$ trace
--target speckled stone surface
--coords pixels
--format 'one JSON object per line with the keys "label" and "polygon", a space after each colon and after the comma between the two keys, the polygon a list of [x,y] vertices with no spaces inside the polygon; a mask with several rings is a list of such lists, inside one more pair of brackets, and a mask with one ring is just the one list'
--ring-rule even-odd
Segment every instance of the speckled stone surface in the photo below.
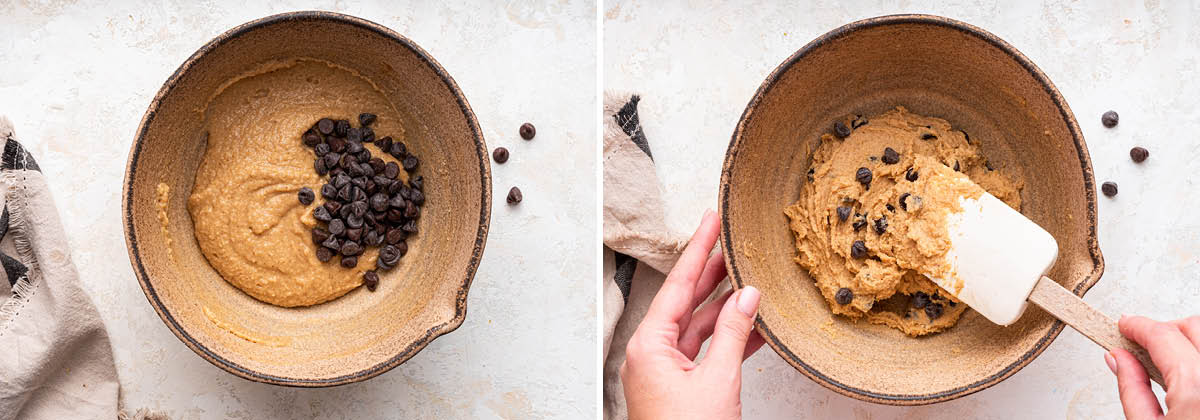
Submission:
{"label": "speckled stone surface", "polygon": [[[1106,260],[1106,274],[1084,299],[1107,314],[1136,313],[1168,320],[1200,312],[1200,220],[1193,215],[1200,206],[1200,187],[1190,174],[1200,170],[1200,87],[1196,83],[1200,61],[1200,2],[1080,2],[1060,1],[991,3],[982,1],[928,2],[739,2],[735,3],[622,1],[603,2],[605,89],[642,93],[641,116],[664,187],[669,225],[680,232],[691,232],[704,209],[716,207],[721,165],[734,126],[754,92],[772,69],[812,39],[843,24],[873,16],[900,13],[931,13],[961,20],[997,34],[1028,56],[1051,78],[1071,106],[1088,143],[1098,183],[1111,180],[1120,184],[1120,195],[1110,199],[1098,194],[1100,244]],[[1045,418],[1088,419],[1122,418],[1114,378],[1103,363],[1103,350],[1068,328],[1042,355],[1017,374],[992,388],[944,404],[907,408],[874,405],[835,394],[804,377],[766,347],[748,361],[742,382],[745,418],[959,419]],[[1108,130],[1100,124],[1100,115],[1111,108],[1121,114],[1120,126]],[[1148,148],[1151,157],[1141,165],[1132,162],[1127,151],[1136,144]]]}
{"label": "speckled stone surface", "polygon": [[[125,407],[160,409],[177,419],[354,418],[591,418],[596,413],[596,221],[596,23],[593,2],[484,2],[397,4],[392,2],[288,1],[254,4],[250,2],[0,2],[0,112],[14,120],[18,135],[46,172],[73,249],[73,258],[112,335]],[[367,382],[328,389],[293,389],[249,382],[226,373],[198,357],[169,332],[147,302],[131,270],[120,223],[120,193],[129,146],[147,105],[171,72],[205,42],[233,26],[274,13],[307,9],[335,10],[379,22],[411,38],[437,59],[458,83],[476,113],[490,147],[506,146],[513,156],[506,164],[492,166],[496,196],[486,252],[468,299],[468,315],[460,330],[438,339],[404,365]],[[520,206],[506,205],[502,194],[515,184],[526,194]],[[528,120],[537,126],[537,136],[531,143],[518,138],[518,127]]]}

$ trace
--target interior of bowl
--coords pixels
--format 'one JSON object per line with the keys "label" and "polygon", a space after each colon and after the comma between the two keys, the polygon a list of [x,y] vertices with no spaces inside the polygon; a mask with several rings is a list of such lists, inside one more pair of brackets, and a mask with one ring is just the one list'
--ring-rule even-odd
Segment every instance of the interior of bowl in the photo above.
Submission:
{"label": "interior of bowl", "polygon": [[821,134],[830,130],[834,119],[847,114],[874,115],[901,105],[918,114],[943,118],[981,143],[984,155],[999,168],[1025,181],[1022,212],[1054,236],[1060,247],[1059,259],[1049,275],[1080,295],[1099,279],[1104,267],[1095,236],[1095,195],[1088,152],[1071,111],[1045,76],[1015,49],[982,30],[946,18],[910,15],[881,17],[849,24],[817,39],[788,59],[770,76],[748,106],[733,136],[722,175],[723,248],[732,280],[739,287],[750,283],[764,292],[758,327],[772,347],[797,369],[835,391],[869,401],[893,404],[921,404],[951,399],[985,388],[1013,374],[1040,353],[1062,329],[1062,324],[1032,305],[1017,324],[999,327],[971,310],[949,331],[916,339],[890,328],[833,315],[807,273],[792,260],[796,252],[783,208],[795,201]]}
{"label": "interior of bowl", "polygon": [[[412,42],[377,24],[343,15],[321,12],[299,12],[269,17],[237,27],[207,44],[172,75],[146,114],[130,156],[125,188],[124,214],[132,263],[149,300],[170,328],[192,349],[218,366],[249,379],[295,386],[327,386],[369,378],[402,363],[438,336],[457,328],[465,316],[466,294],[484,248],[490,215],[490,174],[485,145],[475,118],[454,82],[437,63]],[[187,202],[204,151],[203,106],[222,83],[267,61],[304,57],[326,60],[354,70],[374,82],[399,110],[410,150],[420,156],[427,198],[419,233],[409,239],[410,251],[395,269],[383,273],[375,293],[360,288],[324,304],[299,308],[284,308],[260,302],[223,280],[205,259],[194,237]],[[168,186],[163,224],[156,205],[160,183]]]}

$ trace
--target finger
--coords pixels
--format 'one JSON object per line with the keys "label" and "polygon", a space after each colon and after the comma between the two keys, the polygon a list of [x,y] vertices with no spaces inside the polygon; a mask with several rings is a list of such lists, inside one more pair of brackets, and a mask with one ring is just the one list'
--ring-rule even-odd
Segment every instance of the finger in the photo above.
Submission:
{"label": "finger", "polygon": [[723,307],[717,319],[712,338],[705,356],[701,363],[701,369],[720,372],[722,376],[728,375],[740,377],[741,365],[748,341],[752,331],[754,315],[757,311],[761,297],[760,291],[751,286],[746,286],[734,294]]}
{"label": "finger", "polygon": [[706,304],[692,315],[691,322],[688,327],[680,336],[678,348],[682,353],[690,359],[695,359],[702,345],[712,334],[720,312],[734,291],[730,290],[718,298]]}
{"label": "finger", "polygon": [[751,333],[743,354],[743,361],[747,359],[757,352],[765,343],[765,339],[756,330]]}
{"label": "finger", "polygon": [[1154,364],[1162,371],[1165,381],[1169,385],[1177,367],[1200,363],[1200,356],[1193,345],[1178,328],[1173,325],[1156,321],[1140,316],[1123,316],[1118,323],[1119,329],[1123,335],[1143,346],[1149,353]]}
{"label": "finger", "polygon": [[1109,354],[1115,361],[1119,395],[1126,418],[1130,420],[1145,420],[1156,419],[1162,417],[1162,411],[1158,401],[1151,389],[1148,375],[1140,363],[1131,353],[1122,349],[1115,349]]}
{"label": "finger", "polygon": [[1193,316],[1187,318],[1171,321],[1169,323],[1176,326],[1198,351],[1200,351],[1200,316]]}
{"label": "finger", "polygon": [[[724,279],[726,274],[723,255],[719,250],[710,257],[705,265],[704,270],[696,284],[692,299],[691,308],[698,308],[709,296],[720,282]],[[695,314],[696,313],[692,312],[684,316],[679,322],[681,331],[686,331]]]}
{"label": "finger", "polygon": [[690,306],[696,283],[702,272],[706,259],[716,240],[719,226],[718,217],[709,209],[703,217],[700,225],[653,300],[643,322],[676,323],[695,308]]}

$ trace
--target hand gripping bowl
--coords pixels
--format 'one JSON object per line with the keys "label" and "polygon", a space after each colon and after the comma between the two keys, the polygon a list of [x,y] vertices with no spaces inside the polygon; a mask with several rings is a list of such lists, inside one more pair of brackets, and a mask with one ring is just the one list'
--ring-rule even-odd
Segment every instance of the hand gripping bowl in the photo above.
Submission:
{"label": "hand gripping bowl", "polygon": [[1025,180],[1022,213],[1050,232],[1061,246],[1059,259],[1049,275],[1080,296],[1096,283],[1104,270],[1096,235],[1095,188],[1089,155],[1079,128],[1067,104],[1045,74],[1012,46],[979,28],[939,16],[899,15],[866,19],[835,29],[803,47],[772,72],[747,106],[732,136],[721,177],[722,247],[734,286],[753,285],[764,292],[757,327],[769,345],[802,374],[841,394],[876,403],[914,405],[946,401],[984,389],[1014,374],[1046,349],[1065,325],[1033,307],[1014,326],[997,326],[971,310],[952,329],[916,340],[892,329],[833,315],[806,272],[792,260],[796,253],[783,209],[795,200],[821,133],[829,131],[835,118],[848,114],[874,115],[901,105],[918,114],[938,117],[982,140],[983,154],[1002,169]]}
{"label": "hand gripping bowl", "polygon": [[[196,353],[213,364],[243,378],[280,385],[316,387],[350,383],[376,376],[406,361],[434,339],[459,327],[465,318],[467,293],[485,247],[490,215],[490,168],[482,132],[463,94],[443,68],[415,43],[380,25],[359,18],[328,12],[293,12],[267,17],[238,26],[205,44],[173,73],[148,107],[130,152],[123,192],[123,218],[131,263],[146,297],[171,331]],[[193,234],[187,202],[203,152],[203,115],[198,110],[221,83],[263,62],[297,57],[319,58],[351,69],[374,81],[399,111],[411,150],[419,151],[427,179],[421,230],[410,242],[410,251],[397,268],[384,274],[375,293],[359,288],[329,302],[304,308],[283,308],[258,301],[226,282],[207,262]],[[158,184],[169,185],[163,223],[158,219]]]}

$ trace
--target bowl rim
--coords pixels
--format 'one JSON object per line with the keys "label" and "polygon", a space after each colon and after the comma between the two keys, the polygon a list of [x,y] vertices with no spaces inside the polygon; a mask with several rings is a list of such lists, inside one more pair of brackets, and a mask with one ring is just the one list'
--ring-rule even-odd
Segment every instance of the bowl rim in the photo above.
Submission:
{"label": "bowl rim", "polygon": [[[1081,165],[1087,209],[1087,244],[1093,263],[1093,270],[1071,291],[1080,297],[1098,282],[1104,270],[1104,260],[1099,248],[1097,236],[1095,183],[1090,157],[1080,128],[1064,98],[1045,74],[1021,52],[998,37],[978,27],[946,17],[923,14],[895,14],[863,19],[839,27],[818,37],[794,53],[772,71],[760,86],[746,107],[732,135],[722,169],[718,204],[721,211],[721,244],[727,268],[734,287],[739,290],[746,284],[739,270],[737,255],[733,250],[733,242],[728,214],[730,198],[730,181],[735,159],[742,142],[745,129],[754,116],[754,111],[784,73],[814,50],[858,31],[882,26],[912,24],[939,26],[956,30],[984,41],[1004,52],[1021,65],[1042,87],[1051,97],[1072,137]],[[1012,363],[994,374],[968,385],[925,394],[891,394],[874,392],[844,384],[829,377],[807,364],[783,344],[759,314],[754,324],[769,346],[793,367],[819,384],[840,394],[869,402],[893,405],[920,405],[946,401],[965,396],[992,386],[1014,374],[1043,352],[1062,330],[1065,324],[1055,319],[1049,331],[1037,341],[1034,347]]]}
{"label": "bowl rim", "polygon": [[[144,293],[156,312],[168,327],[183,343],[200,356],[214,365],[237,376],[257,382],[296,387],[327,387],[357,382],[377,376],[405,362],[437,338],[458,328],[465,320],[467,294],[482,257],[490,224],[491,196],[491,173],[484,138],[476,117],[457,83],[435,59],[414,42],[381,24],[354,16],[328,11],[308,10],[276,14],[246,22],[222,33],[209,41],[189,57],[169,77],[152,100],[139,125],[136,137],[130,151],[123,183],[122,215],[128,252],[137,278]],[[138,159],[147,130],[164,98],[174,89],[181,78],[198,60],[213,50],[236,38],[260,28],[296,21],[329,21],[368,30],[399,44],[411,51],[436,73],[454,96],[467,122],[474,141],[479,164],[479,173],[482,186],[479,221],[473,251],[455,298],[455,316],[448,321],[428,328],[423,335],[386,361],[353,373],[327,378],[299,378],[274,375],[256,371],[237,364],[209,349],[192,337],[175,319],[159,298],[144,266],[140,253],[132,215],[133,206],[132,185],[136,175]]]}

